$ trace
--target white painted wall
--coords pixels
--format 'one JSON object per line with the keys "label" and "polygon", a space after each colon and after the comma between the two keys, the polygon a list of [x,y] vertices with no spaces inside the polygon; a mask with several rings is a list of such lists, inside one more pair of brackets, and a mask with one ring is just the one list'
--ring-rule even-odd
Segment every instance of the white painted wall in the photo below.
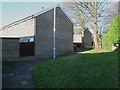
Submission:
{"label": "white painted wall", "polygon": [[73,37],[73,43],[82,43],[82,35],[80,34],[74,34]]}
{"label": "white painted wall", "polygon": [[14,38],[19,37],[23,37],[34,36],[35,34],[35,18],[31,18],[31,19],[24,22],[22,22],[18,24],[11,27],[0,30],[0,37],[8,37],[11,38],[9,37],[13,38],[16,37]]}

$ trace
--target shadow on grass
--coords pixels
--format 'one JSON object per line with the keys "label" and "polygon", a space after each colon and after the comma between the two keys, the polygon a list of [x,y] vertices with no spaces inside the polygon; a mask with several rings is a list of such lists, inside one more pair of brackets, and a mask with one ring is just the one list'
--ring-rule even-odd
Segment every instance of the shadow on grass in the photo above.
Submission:
{"label": "shadow on grass", "polygon": [[77,55],[79,54],[64,57],[56,59],[57,60],[50,60],[46,62],[44,62],[36,66],[33,71],[33,76],[36,82],[37,88],[118,88],[118,53],[116,52],[107,52],[105,53],[101,53],[87,54]]}
{"label": "shadow on grass", "polygon": [[82,48],[78,48],[74,51],[77,52],[82,52],[92,50],[94,48],[84,48],[80,47]]}

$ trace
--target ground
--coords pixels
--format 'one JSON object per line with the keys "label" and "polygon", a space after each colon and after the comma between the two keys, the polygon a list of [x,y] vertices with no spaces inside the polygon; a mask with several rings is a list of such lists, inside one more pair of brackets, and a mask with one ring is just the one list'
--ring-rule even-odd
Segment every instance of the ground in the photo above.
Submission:
{"label": "ground", "polygon": [[92,53],[84,54],[79,53],[77,54],[61,58],[59,58],[56,60],[50,60],[44,63],[37,65],[35,69],[34,67],[33,74],[34,78],[36,82],[37,88],[117,88],[118,86],[118,56],[117,52],[107,52],[101,53],[103,52],[97,53],[93,53],[98,51],[91,50]]}
{"label": "ground", "polygon": [[42,61],[38,61],[34,60],[36,61],[17,61],[3,62],[2,65],[2,88],[35,88],[34,79],[33,81],[32,75],[31,73],[33,68],[35,68],[33,67]]}
{"label": "ground", "polygon": [[[115,88],[118,87],[118,56],[116,52],[110,52],[98,53],[94,53],[94,50],[85,50],[86,52],[78,53],[73,55],[60,58],[59,58],[56,60],[50,60],[43,62],[42,60],[38,59],[39,60],[25,61],[17,61],[3,62],[2,65],[2,82],[3,88],[40,88],[45,87],[43,88],[50,87],[54,87],[58,88],[62,87],[69,88],[67,87],[78,88],[85,88],[90,87],[94,88],[101,87]],[[93,52],[92,53],[92,54],[89,53]],[[32,75],[33,73],[33,77]],[[34,80],[33,78],[34,76]],[[35,83],[34,81],[35,79]]]}

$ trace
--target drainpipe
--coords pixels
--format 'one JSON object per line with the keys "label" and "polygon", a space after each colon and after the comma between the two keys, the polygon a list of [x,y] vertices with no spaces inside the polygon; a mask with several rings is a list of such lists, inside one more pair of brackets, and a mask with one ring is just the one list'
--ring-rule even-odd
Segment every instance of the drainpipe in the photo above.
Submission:
{"label": "drainpipe", "polygon": [[55,0],[54,1],[54,21],[53,34],[53,59],[56,59],[56,45],[55,41],[56,33],[55,34],[56,30],[56,11]]}

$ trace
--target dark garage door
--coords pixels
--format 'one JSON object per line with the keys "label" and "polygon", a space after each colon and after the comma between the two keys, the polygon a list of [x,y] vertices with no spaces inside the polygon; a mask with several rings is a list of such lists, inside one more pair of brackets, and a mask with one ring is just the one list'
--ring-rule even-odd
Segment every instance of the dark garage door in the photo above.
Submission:
{"label": "dark garage door", "polygon": [[33,42],[28,42],[30,43],[26,42],[24,43],[20,43],[20,54],[21,58],[23,56],[34,56],[35,54],[35,43]]}

